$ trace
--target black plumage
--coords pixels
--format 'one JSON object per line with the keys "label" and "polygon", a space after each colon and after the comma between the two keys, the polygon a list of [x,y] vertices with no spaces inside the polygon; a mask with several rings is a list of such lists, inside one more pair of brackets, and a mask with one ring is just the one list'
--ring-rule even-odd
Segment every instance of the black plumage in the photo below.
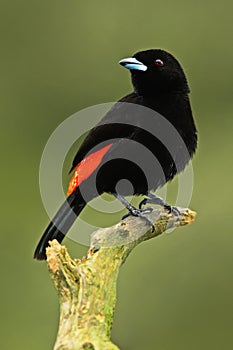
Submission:
{"label": "black plumage", "polygon": [[[172,211],[172,207],[149,193],[163,185],[184,169],[194,153],[197,145],[197,134],[190,105],[188,84],[184,73],[178,61],[170,54],[164,50],[154,49],[136,53],[132,58],[121,60],[120,64],[130,69],[134,91],[120,100],[88,134],[78,151],[74,159],[71,170],[75,169],[89,155],[102,149],[106,146],[111,145],[98,166],[90,174],[70,195],[61,207],[46,230],[37,247],[34,256],[38,259],[46,259],[45,251],[49,240],[56,238],[60,243],[77,216],[82,210],[87,202],[104,192],[113,194],[122,201],[133,215],[143,216],[140,211],[124,201],[123,195],[144,195],[148,198],[144,202],[153,202],[164,205]],[[123,179],[128,180],[132,186],[128,186],[128,182],[118,183]]]}

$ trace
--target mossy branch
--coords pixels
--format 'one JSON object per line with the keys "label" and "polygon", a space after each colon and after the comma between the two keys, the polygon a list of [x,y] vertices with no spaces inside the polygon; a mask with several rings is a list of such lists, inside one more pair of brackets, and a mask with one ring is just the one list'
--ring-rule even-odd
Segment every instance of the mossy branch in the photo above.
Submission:
{"label": "mossy branch", "polygon": [[59,328],[54,350],[119,350],[119,348],[111,342],[110,335],[116,300],[116,286],[119,269],[122,264],[130,253],[139,243],[157,236],[163,233],[168,229],[193,223],[196,213],[186,209],[180,209],[181,215],[178,217],[169,213],[165,210],[157,210],[148,215],[148,218],[155,223],[155,229],[153,233],[146,221],[139,218],[130,217],[114,226],[107,228],[99,229],[92,234],[91,241],[91,246],[85,258],[72,260],[67,251],[66,247],[62,246],[55,240],[50,242],[50,246],[47,250],[47,261],[51,277],[57,290],[60,302],[60,321]]}

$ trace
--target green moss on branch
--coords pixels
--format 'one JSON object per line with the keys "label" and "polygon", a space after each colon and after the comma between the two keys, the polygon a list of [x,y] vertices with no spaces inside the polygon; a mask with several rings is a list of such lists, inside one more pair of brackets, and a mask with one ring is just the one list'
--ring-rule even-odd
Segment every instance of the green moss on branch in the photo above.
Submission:
{"label": "green moss on branch", "polygon": [[155,229],[153,233],[146,221],[139,218],[130,217],[114,226],[107,228],[97,230],[92,234],[91,245],[86,257],[80,260],[78,259],[72,260],[68,253],[66,247],[62,246],[55,240],[50,242],[50,246],[47,250],[47,261],[51,277],[57,290],[60,302],[60,317],[59,328],[54,350],[119,350],[119,348],[111,342],[110,335],[116,301],[116,289],[117,279],[120,267],[130,253],[139,243],[157,236],[163,233],[168,229],[193,223],[196,214],[188,209],[181,209],[181,215],[178,217],[169,213],[165,210],[157,210],[148,215],[148,218],[155,223]]}

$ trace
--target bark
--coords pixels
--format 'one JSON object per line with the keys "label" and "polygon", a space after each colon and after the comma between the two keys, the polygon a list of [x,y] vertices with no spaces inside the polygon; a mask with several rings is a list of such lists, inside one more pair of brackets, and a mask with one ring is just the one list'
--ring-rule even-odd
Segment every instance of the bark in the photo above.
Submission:
{"label": "bark", "polygon": [[110,341],[110,335],[116,301],[116,291],[117,279],[120,267],[130,253],[139,243],[157,236],[163,233],[168,229],[193,223],[196,213],[187,209],[180,209],[181,213],[179,217],[169,213],[165,209],[154,211],[146,216],[154,223],[155,229],[153,232],[146,221],[135,217],[130,217],[114,226],[107,228],[99,229],[92,234],[91,245],[88,251],[87,256],[82,259],[72,259],[69,255],[65,246],[60,245],[56,240],[52,241],[47,249],[47,260],[50,274],[58,293],[60,304],[60,317],[59,328],[54,350],[115,350],[120,349]]}

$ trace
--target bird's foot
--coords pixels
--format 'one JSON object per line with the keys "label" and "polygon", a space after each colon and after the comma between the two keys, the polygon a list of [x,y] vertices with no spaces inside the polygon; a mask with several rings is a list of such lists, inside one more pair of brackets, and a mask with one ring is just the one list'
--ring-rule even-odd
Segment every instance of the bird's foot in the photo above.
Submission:
{"label": "bird's foot", "polygon": [[180,211],[177,207],[169,205],[164,205],[164,208],[168,210],[169,212],[170,213],[175,215],[178,216],[180,215]]}
{"label": "bird's foot", "polygon": [[178,208],[174,206],[172,206],[167,203],[160,197],[150,193],[148,193],[148,198],[145,198],[140,202],[139,207],[141,209],[143,205],[150,203],[151,204],[155,204],[159,205],[163,207],[169,211],[169,213],[171,213],[177,216],[181,215],[180,214],[180,212]]}
{"label": "bird's foot", "polygon": [[144,220],[152,227],[152,233],[154,230],[154,225],[152,221],[146,216],[143,214],[151,213],[153,210],[154,209],[150,207],[141,209],[143,208],[138,209],[136,208],[127,201],[123,196],[116,192],[114,193],[113,193],[118,200],[128,209],[128,213],[122,217],[122,220],[126,218],[131,215],[142,218]]}
{"label": "bird's foot", "polygon": [[141,215],[142,217],[143,213],[151,213],[153,210],[153,208],[151,207],[140,209],[138,209],[133,206],[129,207],[131,208],[127,208],[129,209],[128,213],[123,216],[122,219],[124,219],[131,215],[140,217]]}
{"label": "bird's foot", "polygon": [[152,212],[153,210],[153,208],[149,207],[141,209],[138,209],[131,205],[127,209],[129,210],[128,213],[123,216],[122,219],[123,220],[128,217],[132,215],[132,216],[139,217],[146,221],[151,227],[152,229],[152,233],[154,230],[154,225],[152,221],[146,216],[143,214],[147,214]]}

